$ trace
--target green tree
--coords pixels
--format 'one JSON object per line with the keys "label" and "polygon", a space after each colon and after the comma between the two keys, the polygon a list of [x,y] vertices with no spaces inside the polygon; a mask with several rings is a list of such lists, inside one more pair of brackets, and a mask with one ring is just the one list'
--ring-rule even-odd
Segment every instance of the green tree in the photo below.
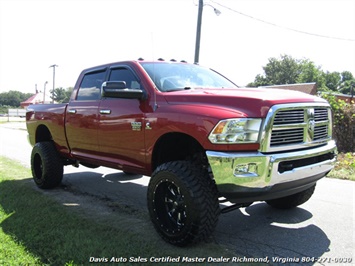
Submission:
{"label": "green tree", "polygon": [[351,72],[347,71],[343,71],[341,74],[341,83],[338,90],[342,93],[345,94],[349,94],[354,95],[355,91],[355,79]]}
{"label": "green tree", "polygon": [[325,80],[326,84],[325,84],[328,90],[337,92],[339,86],[341,83],[341,74],[338,72],[330,72],[328,70],[325,74]]}
{"label": "green tree", "polygon": [[256,76],[254,82],[248,84],[247,86],[254,87],[270,85],[275,85],[316,82],[319,91],[327,91],[340,92],[346,94],[354,93],[355,87],[355,79],[351,72],[347,71],[343,71],[342,73],[336,72],[323,71],[320,66],[316,66],[315,63],[307,59],[295,59],[288,55],[281,55],[280,58],[270,58],[267,64],[263,67],[264,73],[263,75],[259,74]]}
{"label": "green tree", "polygon": [[253,84],[255,86],[275,85],[288,84],[296,83],[297,78],[301,71],[301,67],[298,60],[295,59],[290,56],[286,55],[281,55],[281,59],[275,58],[269,58],[269,62],[263,68],[265,75],[258,75],[255,80]]}
{"label": "green tree", "polygon": [[325,90],[326,88],[326,81],[324,73],[319,66],[317,66],[311,61],[307,59],[305,59],[300,62],[300,65],[301,71],[296,80],[296,83],[305,83],[316,82],[319,90]]}
{"label": "green tree", "polygon": [[70,97],[73,90],[72,86],[66,89],[65,89],[61,87],[59,88],[57,88],[53,91],[51,91],[52,94],[51,99],[58,103],[65,103],[69,102]]}
{"label": "green tree", "polygon": [[247,86],[250,87],[254,87],[270,85],[266,77],[260,74],[258,74],[255,78],[254,82],[248,84]]}
{"label": "green tree", "polygon": [[257,75],[253,83],[251,83],[247,86],[258,86],[273,85],[292,84],[296,83],[319,82],[323,87],[324,82],[324,78],[322,76],[322,72],[319,67],[316,67],[315,64],[307,59],[295,59],[288,55],[281,55],[281,58],[270,58],[268,63],[263,68],[265,75]]}
{"label": "green tree", "polygon": [[14,107],[20,107],[20,104],[21,102],[26,100],[34,94],[28,93],[23,93],[19,91],[15,91],[11,90],[12,91],[0,93],[0,105]]}

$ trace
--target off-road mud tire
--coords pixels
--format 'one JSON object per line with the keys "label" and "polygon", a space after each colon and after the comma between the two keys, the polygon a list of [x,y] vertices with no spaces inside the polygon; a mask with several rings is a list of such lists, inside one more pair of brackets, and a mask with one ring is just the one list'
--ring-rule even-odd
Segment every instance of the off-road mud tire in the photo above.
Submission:
{"label": "off-road mud tire", "polygon": [[185,246],[191,243],[207,240],[215,229],[220,211],[218,200],[218,192],[215,182],[210,177],[206,169],[187,161],[173,161],[161,165],[153,172],[148,188],[147,197],[149,213],[153,224],[156,230],[163,239],[169,243],[178,246]]}
{"label": "off-road mud tire", "polygon": [[303,191],[296,194],[281,198],[265,201],[271,206],[280,209],[289,209],[294,208],[308,201],[314,193],[316,184],[315,186],[314,184],[313,186]]}
{"label": "off-road mud tire", "polygon": [[39,188],[44,189],[48,189],[56,187],[61,183],[63,176],[63,163],[52,141],[45,141],[36,143],[32,150],[31,157],[31,168],[34,181]]}

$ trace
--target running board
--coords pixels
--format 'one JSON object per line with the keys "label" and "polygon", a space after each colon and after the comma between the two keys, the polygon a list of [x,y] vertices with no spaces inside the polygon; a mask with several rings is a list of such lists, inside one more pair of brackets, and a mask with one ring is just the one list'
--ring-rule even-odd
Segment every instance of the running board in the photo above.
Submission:
{"label": "running board", "polygon": [[236,204],[226,207],[222,208],[221,211],[222,215],[224,213],[227,213],[235,210],[241,208],[247,207],[251,205],[253,203],[239,203],[241,204]]}

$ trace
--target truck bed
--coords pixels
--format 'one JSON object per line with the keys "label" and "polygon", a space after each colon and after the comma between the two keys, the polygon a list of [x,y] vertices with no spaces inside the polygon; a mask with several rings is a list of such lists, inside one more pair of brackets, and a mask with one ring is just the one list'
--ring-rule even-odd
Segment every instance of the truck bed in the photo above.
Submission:
{"label": "truck bed", "polygon": [[69,153],[69,149],[68,144],[66,139],[65,128],[65,117],[66,109],[68,104],[66,103],[64,104],[48,104],[30,105],[27,109],[26,117],[27,123],[27,128],[29,135],[29,142],[33,145],[37,142],[41,141],[38,137],[36,133],[37,128],[43,126],[43,130],[47,130],[50,129],[51,131],[44,134],[50,134],[58,149],[59,153]]}

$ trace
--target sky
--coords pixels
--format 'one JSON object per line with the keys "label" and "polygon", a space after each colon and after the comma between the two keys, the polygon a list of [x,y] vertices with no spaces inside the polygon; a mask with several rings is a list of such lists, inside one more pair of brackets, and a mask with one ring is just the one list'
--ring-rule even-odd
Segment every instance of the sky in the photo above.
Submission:
{"label": "sky", "polygon": [[[12,90],[35,93],[35,89],[42,91],[47,81],[47,88],[53,89],[53,68],[48,67],[55,64],[55,87],[73,87],[79,74],[83,69],[102,64],[124,60],[135,60],[141,57],[147,60],[155,60],[159,58],[183,60],[193,63],[194,59],[198,5],[199,0],[0,0],[0,93]],[[257,74],[263,74],[263,67],[268,63],[268,59],[286,54],[298,59],[308,59],[312,61],[324,71],[351,71],[355,77],[355,0],[204,0],[201,37],[200,64],[214,69],[231,79],[238,85],[243,86],[253,81]],[[215,13],[214,8],[222,12],[218,17]]]}

